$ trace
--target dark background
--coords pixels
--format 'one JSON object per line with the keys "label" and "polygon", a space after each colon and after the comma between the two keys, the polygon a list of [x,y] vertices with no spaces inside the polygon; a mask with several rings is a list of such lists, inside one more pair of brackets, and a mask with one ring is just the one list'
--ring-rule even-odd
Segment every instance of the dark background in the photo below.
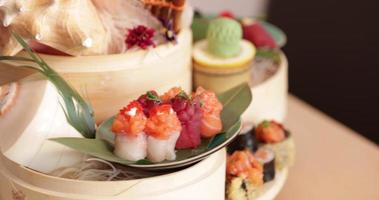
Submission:
{"label": "dark background", "polygon": [[373,0],[308,0],[271,0],[269,12],[269,21],[277,25],[285,31],[289,39],[287,45],[284,50],[289,58],[290,66],[289,78],[290,82],[290,92],[350,127],[375,142],[379,145],[379,0]]}

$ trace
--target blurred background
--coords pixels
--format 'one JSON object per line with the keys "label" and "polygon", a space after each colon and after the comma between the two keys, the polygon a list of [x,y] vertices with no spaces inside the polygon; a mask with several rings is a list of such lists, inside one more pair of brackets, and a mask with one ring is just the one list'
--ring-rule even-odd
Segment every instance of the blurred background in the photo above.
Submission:
{"label": "blurred background", "polygon": [[251,16],[262,17],[284,30],[288,37],[288,42],[284,49],[289,59],[289,74],[290,92],[371,140],[379,144],[379,59],[379,11],[379,1],[375,0],[354,1],[350,0],[321,0],[315,1],[293,0],[205,0],[191,0],[195,7],[206,13],[217,13],[227,8],[232,11],[238,16]]}

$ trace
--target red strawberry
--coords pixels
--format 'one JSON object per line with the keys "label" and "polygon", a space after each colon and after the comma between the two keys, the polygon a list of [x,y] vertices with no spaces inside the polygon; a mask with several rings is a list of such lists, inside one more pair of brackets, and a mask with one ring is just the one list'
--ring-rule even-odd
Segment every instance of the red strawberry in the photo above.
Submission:
{"label": "red strawberry", "polygon": [[147,116],[149,116],[149,114],[150,110],[154,108],[159,106],[161,104],[161,100],[159,96],[156,91],[150,91],[145,94],[139,97],[137,101],[140,103],[143,109],[144,114]]}
{"label": "red strawberry", "polygon": [[178,117],[180,121],[182,126],[182,130],[179,138],[176,144],[176,149],[186,149],[195,148],[199,146],[201,142],[201,134],[200,136],[201,128],[201,119],[202,115],[200,105],[201,107],[200,101],[198,98],[191,100],[187,97],[180,94],[175,97],[175,98],[171,100],[171,104]]}
{"label": "red strawberry", "polygon": [[243,34],[243,38],[251,42],[258,48],[264,48],[262,47],[274,49],[278,47],[277,46],[276,42],[269,32],[267,32],[260,22],[250,19],[243,19],[242,22]]}

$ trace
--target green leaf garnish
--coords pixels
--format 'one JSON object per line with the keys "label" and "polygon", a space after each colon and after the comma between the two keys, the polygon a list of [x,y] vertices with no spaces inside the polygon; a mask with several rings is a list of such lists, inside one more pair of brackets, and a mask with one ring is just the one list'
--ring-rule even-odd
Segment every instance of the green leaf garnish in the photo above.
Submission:
{"label": "green leaf garnish", "polygon": [[0,60],[19,61],[29,62],[35,64],[30,66],[26,65],[19,67],[30,68],[36,70],[46,77],[56,87],[58,92],[62,98],[62,102],[60,103],[65,113],[68,123],[76,129],[80,133],[87,138],[94,138],[96,131],[95,126],[94,113],[92,107],[81,97],[79,93],[75,90],[54,70],[38,55],[37,55],[19,35],[13,33],[13,35],[17,41],[21,44],[30,57],[30,58],[19,57],[15,56],[0,56]]}
{"label": "green leaf garnish", "polygon": [[[177,157],[175,161],[165,161],[161,162],[168,164],[186,160],[196,156],[206,156],[208,152],[215,149],[219,149],[224,146],[239,133],[239,131],[242,125],[240,117],[242,114],[250,104],[252,97],[251,90],[248,84],[242,84],[223,93],[218,96],[219,100],[224,106],[221,116],[223,127],[223,132],[209,139],[202,139],[202,143],[195,149],[176,150],[176,155]],[[113,116],[101,124],[98,130],[96,138],[91,140],[78,138],[58,138],[52,140],[81,152],[112,162],[114,162],[126,165],[136,165],[147,166],[155,163],[145,161],[143,160],[136,162],[127,161],[120,158],[113,154],[113,147],[114,139],[115,136],[111,129],[114,118]]]}
{"label": "green leaf garnish", "polygon": [[153,92],[149,91],[145,94],[147,95],[147,99],[152,101],[161,102],[161,100],[157,95],[156,96]]}
{"label": "green leaf garnish", "polygon": [[270,122],[266,120],[265,120],[261,123],[263,128],[269,128],[270,124]]}
{"label": "green leaf garnish", "polygon": [[189,98],[190,100],[190,98],[185,91],[182,90],[179,94],[176,95],[181,98],[188,100]]}

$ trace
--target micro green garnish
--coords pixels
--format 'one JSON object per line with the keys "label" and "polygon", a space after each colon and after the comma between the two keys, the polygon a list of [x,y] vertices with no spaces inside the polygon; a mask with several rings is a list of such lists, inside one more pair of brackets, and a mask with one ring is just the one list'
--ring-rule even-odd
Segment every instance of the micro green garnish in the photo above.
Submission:
{"label": "micro green garnish", "polygon": [[187,100],[191,98],[186,94],[186,92],[182,90],[179,94],[176,95],[179,97],[184,99],[188,99]]}
{"label": "micro green garnish", "polygon": [[152,101],[161,102],[161,99],[151,91],[149,91],[145,94],[147,95],[147,99]]}
{"label": "micro green garnish", "polygon": [[270,126],[270,122],[266,120],[262,122],[262,127],[264,128],[268,128]]}
{"label": "micro green garnish", "polygon": [[63,98],[60,100],[60,104],[65,112],[64,113],[69,124],[73,127],[86,138],[94,138],[96,130],[95,127],[94,113],[92,108],[80,95],[77,91],[70,87],[70,85],[54,70],[37,54],[33,51],[23,39],[17,34],[13,33],[13,35],[18,42],[24,49],[28,54],[30,58],[19,57],[13,56],[0,56],[0,60],[20,61],[32,63],[37,65],[30,66],[26,65],[20,66],[20,67],[33,69],[39,72],[47,78],[56,88],[59,94]]}

